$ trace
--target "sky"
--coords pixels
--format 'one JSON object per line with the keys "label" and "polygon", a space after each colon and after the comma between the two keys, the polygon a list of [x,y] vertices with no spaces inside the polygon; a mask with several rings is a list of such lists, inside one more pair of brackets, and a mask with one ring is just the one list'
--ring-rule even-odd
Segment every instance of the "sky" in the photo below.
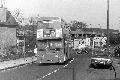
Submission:
{"label": "sky", "polygon": [[[106,28],[107,22],[107,0],[5,0],[5,7],[7,7],[10,11],[14,11],[15,9],[19,9],[23,13],[25,17],[34,16],[38,16],[36,15],[43,16],[56,16],[61,17],[67,21],[68,22],[70,22],[72,20],[76,20],[87,23],[88,25],[91,24],[90,28],[91,27],[95,27],[99,28],[101,26],[101,28]],[[110,2],[110,28],[113,29],[120,29],[120,0],[109,0]],[[99,23],[100,25],[98,25]]]}

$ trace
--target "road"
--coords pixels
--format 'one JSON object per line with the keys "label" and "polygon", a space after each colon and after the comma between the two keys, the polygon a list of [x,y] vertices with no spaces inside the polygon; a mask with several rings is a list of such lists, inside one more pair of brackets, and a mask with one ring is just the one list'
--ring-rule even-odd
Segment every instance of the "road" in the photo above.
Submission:
{"label": "road", "polygon": [[[114,66],[116,70],[116,75],[117,73],[116,78],[116,79],[115,78],[115,74],[114,70],[104,69],[92,69],[94,68],[89,69],[90,59],[90,55],[88,54],[86,55],[76,55],[74,61],[67,66],[67,67],[62,69],[55,74],[45,78],[46,79],[42,79],[42,80],[120,80],[120,67],[119,67],[116,65],[114,65]],[[74,72],[73,71],[72,67],[73,68],[74,66]],[[72,74],[74,73],[74,75]]]}
{"label": "road", "polygon": [[86,54],[82,55],[74,55],[74,56],[73,60],[72,60],[65,64],[59,65],[55,64],[51,65],[52,64],[46,65],[40,65],[36,63],[28,64],[29,65],[24,65],[20,67],[15,68],[2,71],[0,71],[0,80],[120,80],[120,66],[114,62],[113,65],[115,67],[116,71],[116,78],[118,79],[115,79],[115,74],[114,70],[104,69],[92,69],[94,68],[89,69],[90,59],[91,54]]}
{"label": "road", "polygon": [[47,74],[48,73],[53,71],[54,70],[60,68],[58,67],[62,67],[58,65],[46,65],[42,66],[44,65],[38,65],[40,64],[32,63],[34,64],[26,65],[19,67],[11,69],[5,70],[0,72],[0,80],[36,80],[41,77]]}

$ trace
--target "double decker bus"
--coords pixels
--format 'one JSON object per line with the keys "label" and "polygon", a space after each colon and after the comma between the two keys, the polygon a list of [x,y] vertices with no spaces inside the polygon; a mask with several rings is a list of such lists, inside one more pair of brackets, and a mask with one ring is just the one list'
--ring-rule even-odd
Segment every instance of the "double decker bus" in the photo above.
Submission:
{"label": "double decker bus", "polygon": [[57,17],[41,17],[37,19],[37,30],[36,45],[36,49],[35,53],[37,58],[37,63],[63,63],[69,59],[70,59],[69,44],[69,27],[67,23],[61,18]]}

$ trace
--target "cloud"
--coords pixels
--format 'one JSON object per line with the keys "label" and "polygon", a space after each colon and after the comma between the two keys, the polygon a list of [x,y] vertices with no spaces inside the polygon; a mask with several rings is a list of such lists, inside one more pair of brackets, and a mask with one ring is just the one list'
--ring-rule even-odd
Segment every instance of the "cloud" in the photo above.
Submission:
{"label": "cloud", "polygon": [[[66,20],[70,20],[74,19],[83,20],[89,23],[96,24],[106,25],[106,19],[107,13],[106,15],[107,5],[107,0],[11,0],[13,1],[9,0],[6,0],[6,6],[11,10],[16,9],[14,8],[19,8],[24,12],[25,16],[37,15],[38,13],[41,16],[57,16],[65,18]],[[118,19],[120,12],[118,9],[119,9],[120,5],[120,0],[110,0],[110,24],[119,24],[117,23],[116,23]]]}

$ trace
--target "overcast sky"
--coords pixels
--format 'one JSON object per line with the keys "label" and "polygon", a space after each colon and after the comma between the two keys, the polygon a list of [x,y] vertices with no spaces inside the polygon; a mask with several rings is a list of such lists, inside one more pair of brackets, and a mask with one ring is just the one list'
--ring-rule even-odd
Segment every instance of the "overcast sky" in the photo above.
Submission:
{"label": "overcast sky", "polygon": [[[33,16],[34,14],[34,16],[39,14],[39,16],[57,16],[61,17],[67,21],[76,20],[82,21],[88,23],[88,24],[92,24],[93,27],[99,27],[98,25],[99,23],[102,27],[106,28],[106,20],[107,12],[106,14],[107,4],[107,0],[6,0],[5,3],[6,7],[10,10],[13,11],[15,9],[20,9],[26,17]],[[110,28],[115,29],[119,29],[120,27],[120,0],[110,0]]]}

